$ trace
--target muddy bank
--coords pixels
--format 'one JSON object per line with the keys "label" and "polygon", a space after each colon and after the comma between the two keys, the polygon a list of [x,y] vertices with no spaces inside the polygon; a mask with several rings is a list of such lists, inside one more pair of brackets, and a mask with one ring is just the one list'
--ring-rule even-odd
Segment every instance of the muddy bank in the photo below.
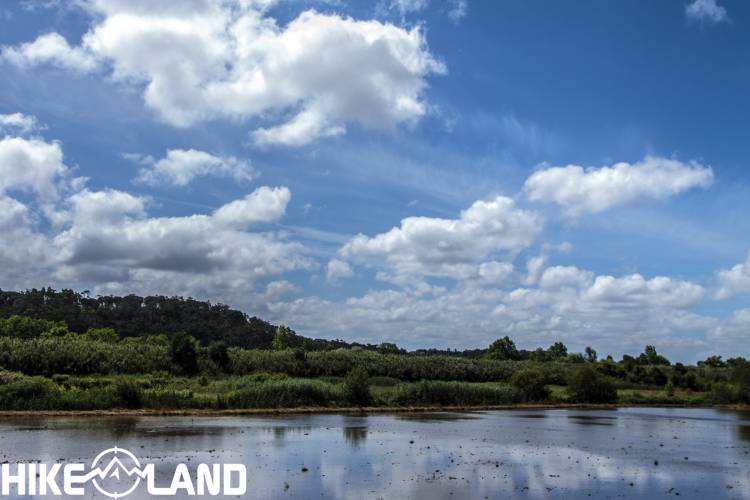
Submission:
{"label": "muddy bank", "polygon": [[660,404],[647,405],[637,404],[520,404],[518,405],[471,406],[419,406],[397,407],[311,407],[232,409],[224,410],[196,409],[124,409],[77,411],[54,410],[50,411],[0,411],[0,418],[29,416],[46,417],[63,416],[67,417],[155,416],[219,416],[266,415],[323,414],[333,415],[340,414],[378,414],[403,413],[460,412],[509,410],[552,410],[559,409],[582,410],[602,410],[622,408],[684,408],[741,410],[750,411],[750,405],[722,405],[700,406],[677,404],[670,405]]}

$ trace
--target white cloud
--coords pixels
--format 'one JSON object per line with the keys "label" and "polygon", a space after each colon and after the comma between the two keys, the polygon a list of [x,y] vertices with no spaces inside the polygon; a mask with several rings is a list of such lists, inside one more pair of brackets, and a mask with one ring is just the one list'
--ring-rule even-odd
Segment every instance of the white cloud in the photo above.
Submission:
{"label": "white cloud", "polygon": [[314,263],[304,256],[304,247],[297,243],[287,242],[272,233],[249,232],[248,225],[278,220],[283,215],[290,196],[287,188],[261,187],[243,199],[228,203],[207,215],[199,214],[180,217],[150,217],[145,213],[146,200],[113,190],[92,192],[85,190],[70,197],[67,202],[70,207],[68,225],[50,240],[56,254],[55,276],[58,281],[76,283],[94,280],[100,289],[117,290],[131,289],[157,291],[161,288],[183,294],[194,294],[206,297],[216,297],[225,292],[233,299],[252,292],[263,294],[264,281],[296,269],[311,269]]}
{"label": "white cloud", "polygon": [[647,301],[651,301],[653,306],[662,306],[680,308],[687,308],[700,302],[704,295],[704,289],[700,286],[689,282],[676,280],[666,277],[657,277],[647,280],[637,273],[621,278],[617,278],[610,276],[597,276],[592,284],[585,292],[585,298],[595,302],[613,305],[617,304],[623,307],[630,305],[636,305],[640,307]]}
{"label": "white cloud", "polygon": [[307,144],[314,138],[334,137],[342,135],[347,131],[343,125],[332,126],[328,124],[324,114],[314,109],[309,109],[301,112],[284,124],[269,128],[260,128],[252,132],[251,136],[255,145],[265,147],[274,145],[299,146]]}
{"label": "white cloud", "polygon": [[335,283],[346,278],[352,277],[354,273],[351,267],[348,263],[338,259],[330,259],[327,265],[326,280],[330,283]]}
{"label": "white cloud", "polygon": [[0,140],[0,194],[15,190],[20,190],[33,193],[46,201],[51,201],[57,198],[58,194],[57,182],[70,171],[63,162],[63,154],[59,143],[52,143],[36,138],[29,139],[20,137],[6,136]]}
{"label": "white cloud", "polygon": [[74,220],[79,224],[94,226],[100,223],[104,225],[115,225],[126,220],[130,217],[145,217],[146,200],[124,192],[113,190],[97,191],[93,192],[85,189],[70,196],[67,201],[71,208],[71,212],[67,216],[67,220]]}
{"label": "white cloud", "polygon": [[391,0],[389,5],[391,9],[398,10],[402,16],[408,13],[417,12],[422,10],[426,8],[429,4],[429,0]]}
{"label": "white cloud", "polygon": [[239,181],[250,181],[254,176],[254,172],[249,161],[236,158],[231,156],[227,157],[217,156],[206,152],[193,149],[185,150],[175,149],[177,150],[168,150],[165,157],[157,161],[153,157],[129,154],[124,156],[143,165],[136,180],[150,185],[169,184],[176,186],[185,186],[198,177],[208,176],[219,177],[229,177]]}
{"label": "white cloud", "polygon": [[459,22],[462,18],[466,16],[468,11],[468,0],[451,0],[449,3],[450,7],[448,12],[448,16],[455,22]]}
{"label": "white cloud", "polygon": [[738,264],[727,270],[720,270],[717,274],[717,288],[715,292],[715,298],[720,299],[725,299],[735,295],[750,292],[750,254],[744,263]]}
{"label": "white cloud", "polygon": [[400,225],[385,233],[370,237],[360,234],[348,242],[340,251],[342,257],[367,263],[384,262],[387,272],[383,277],[390,279],[431,276],[461,279],[476,275],[478,265],[489,256],[501,252],[512,254],[530,246],[541,228],[542,220],[535,213],[518,208],[511,198],[499,196],[489,201],[477,201],[461,213],[459,219],[446,219],[426,217],[409,217],[402,220]]}
{"label": "white cloud", "polygon": [[685,15],[689,20],[698,21],[709,21],[713,23],[717,23],[729,21],[729,18],[726,9],[718,4],[716,0],[696,0],[685,6]]}
{"label": "white cloud", "polygon": [[533,285],[538,281],[541,274],[547,262],[548,258],[545,254],[531,257],[527,260],[526,266],[527,270],[527,275],[524,280],[524,284],[529,285]]}
{"label": "white cloud", "polygon": [[291,198],[291,193],[287,187],[271,188],[264,186],[257,189],[243,199],[234,201],[221,207],[214,212],[213,219],[228,225],[244,227],[252,224],[274,222],[278,220],[285,214],[286,208]]}
{"label": "white cloud", "polygon": [[312,297],[269,304],[269,312],[273,318],[283,318],[305,334],[349,337],[354,330],[359,340],[374,342],[390,341],[409,346],[483,347],[500,336],[509,335],[523,348],[545,346],[562,339],[572,349],[582,350],[585,345],[606,346],[613,354],[640,351],[646,343],[679,349],[683,342],[683,332],[708,331],[715,323],[712,319],[699,316],[689,310],[701,301],[703,289],[696,284],[664,277],[644,278],[638,274],[618,277],[600,276],[572,267],[553,267],[544,271],[540,288],[514,288],[510,286],[480,287],[460,285],[451,289],[434,289],[428,295],[411,289],[374,291],[338,302]]}
{"label": "white cloud", "polygon": [[[226,203],[211,213],[171,217],[156,217],[149,214],[150,202],[147,198],[112,189],[94,190],[85,187],[85,179],[71,179],[64,163],[61,145],[56,142],[7,136],[0,142],[0,288],[20,289],[43,286],[61,286],[92,290],[96,293],[161,293],[186,295],[230,302],[239,305],[259,307],[268,300],[276,300],[293,289],[281,278],[285,273],[296,270],[314,270],[318,265],[307,256],[307,249],[300,243],[287,241],[285,234],[259,230],[255,226],[279,221],[284,215],[292,194],[287,187],[259,187],[243,198]],[[18,190],[34,194],[25,202],[10,197]],[[12,125],[33,122],[12,118]]]}
{"label": "white cloud", "polygon": [[718,323],[710,332],[708,337],[711,347],[710,354],[724,353],[725,357],[735,357],[739,355],[746,355],[743,348],[747,343],[750,330],[750,308],[736,310],[728,317],[721,320]]}
{"label": "white cloud", "polygon": [[29,134],[38,128],[36,117],[22,114],[17,112],[18,113],[6,114],[0,114],[0,133],[19,135]]}
{"label": "white cloud", "polygon": [[643,161],[632,164],[624,162],[598,168],[586,168],[576,165],[545,168],[534,173],[525,181],[524,190],[530,201],[554,202],[562,207],[566,214],[573,217],[588,213],[597,213],[642,199],[662,199],[679,194],[692,188],[709,186],[713,181],[713,170],[696,162],[686,164],[676,160],[648,156]]}
{"label": "white cloud", "polygon": [[71,47],[65,38],[57,33],[49,33],[38,37],[35,41],[23,44],[17,47],[3,47],[0,56],[4,59],[20,67],[28,67],[43,64],[50,64],[68,70],[79,72],[88,72],[94,70],[97,64],[93,55],[83,48]]}
{"label": "white cloud", "polygon": [[51,249],[46,238],[34,229],[34,216],[24,204],[12,198],[0,194],[0,288],[7,289],[23,289],[45,283],[49,276],[51,270],[46,266],[51,256]]}
{"label": "white cloud", "polygon": [[267,3],[232,0],[225,2],[125,2],[118,0],[92,0],[89,4],[93,24],[78,46],[71,47],[61,35],[52,32],[28,44],[3,49],[4,58],[20,66],[47,63],[87,72],[100,64],[111,68],[114,80],[144,86],[144,101],[167,122],[180,127],[211,119],[260,120],[270,123],[255,130],[251,137],[260,145],[303,145],[320,138],[342,134],[349,122],[372,128],[391,128],[402,123],[413,123],[425,115],[428,108],[423,96],[428,74],[445,72],[445,67],[430,54],[421,28],[406,29],[387,22],[365,21],[307,10],[282,27],[266,13]]}
{"label": "white cloud", "polygon": [[[417,13],[426,10],[430,5],[430,0],[382,0],[378,5],[378,9],[382,11],[388,9],[399,13],[403,17],[409,14]],[[444,10],[442,10],[453,22],[458,23],[462,18],[466,16],[468,9],[468,0],[448,0],[440,3]]]}

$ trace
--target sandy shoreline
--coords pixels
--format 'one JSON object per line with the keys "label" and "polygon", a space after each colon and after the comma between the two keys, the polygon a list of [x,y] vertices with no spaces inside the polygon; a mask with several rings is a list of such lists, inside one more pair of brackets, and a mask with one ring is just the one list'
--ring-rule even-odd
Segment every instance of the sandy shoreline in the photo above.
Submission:
{"label": "sandy shoreline", "polygon": [[735,405],[676,405],[656,404],[648,405],[636,404],[525,404],[521,405],[472,406],[421,406],[399,407],[306,407],[216,410],[190,409],[141,409],[137,410],[125,409],[78,411],[51,410],[47,411],[0,411],[0,418],[33,416],[38,417],[104,417],[127,416],[222,416],[267,415],[324,414],[365,414],[459,412],[509,410],[528,410],[581,409],[594,410],[624,408],[688,408],[750,410],[749,406]]}

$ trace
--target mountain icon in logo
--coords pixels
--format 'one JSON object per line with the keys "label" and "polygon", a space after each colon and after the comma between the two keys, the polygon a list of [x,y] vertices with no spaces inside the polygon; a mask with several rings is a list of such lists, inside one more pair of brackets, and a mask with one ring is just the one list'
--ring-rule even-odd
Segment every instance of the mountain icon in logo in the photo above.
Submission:
{"label": "mountain icon in logo", "polygon": [[[117,499],[125,497],[135,490],[146,475],[142,469],[139,460],[130,451],[116,447],[102,451],[91,463],[91,470],[87,475],[99,492],[111,498]],[[102,467],[105,462],[106,466]]]}

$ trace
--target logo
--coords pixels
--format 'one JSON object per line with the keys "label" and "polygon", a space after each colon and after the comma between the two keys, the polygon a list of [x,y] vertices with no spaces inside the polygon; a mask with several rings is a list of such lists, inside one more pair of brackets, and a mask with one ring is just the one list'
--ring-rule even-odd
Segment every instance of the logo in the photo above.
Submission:
{"label": "logo", "polygon": [[[126,450],[113,447],[100,453],[93,461],[91,467],[93,472],[97,472],[91,482],[100,493],[115,499],[124,497],[133,492],[139,485],[145,475],[141,470],[141,465],[137,458],[130,452]],[[114,479],[119,482],[123,479],[132,483],[129,487],[123,491],[118,491],[119,488],[113,491],[112,486],[108,485],[107,481]],[[108,464],[102,470],[101,465],[104,463]]]}
{"label": "logo", "polygon": [[189,496],[202,495],[214,496],[245,495],[247,488],[246,469],[243,464],[197,464],[192,471],[183,463],[178,464],[173,471],[172,479],[162,484],[157,483],[154,463],[142,463],[134,454],[123,448],[113,447],[103,451],[96,456],[88,467],[82,463],[55,464],[35,463],[2,464],[0,471],[0,493],[4,496],[13,494],[20,495],[86,496],[95,490],[109,498],[118,499],[126,497],[144,485],[150,496],[174,496],[181,492]]}

